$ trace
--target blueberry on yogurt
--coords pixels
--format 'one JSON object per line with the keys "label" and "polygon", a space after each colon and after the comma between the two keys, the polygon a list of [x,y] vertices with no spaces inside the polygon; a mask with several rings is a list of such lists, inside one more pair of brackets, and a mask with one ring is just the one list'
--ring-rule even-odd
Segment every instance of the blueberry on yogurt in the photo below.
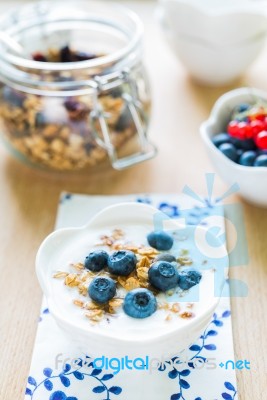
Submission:
{"label": "blueberry on yogurt", "polygon": [[173,240],[172,236],[167,233],[163,231],[153,231],[147,235],[147,239],[150,246],[158,250],[162,251],[166,251],[171,249],[173,245]]}
{"label": "blueberry on yogurt", "polygon": [[102,304],[107,302],[112,299],[115,295],[116,291],[116,282],[112,279],[108,277],[104,277],[101,276],[94,278],[91,282],[88,289],[88,293],[91,299],[98,303]]}
{"label": "blueberry on yogurt", "polygon": [[177,269],[172,263],[164,261],[158,261],[153,264],[150,268],[148,272],[149,281],[152,286],[161,291],[167,291],[177,286],[179,277]]}
{"label": "blueberry on yogurt", "polygon": [[85,259],[84,265],[86,269],[87,269],[94,272],[98,272],[105,268],[107,265],[109,256],[108,255],[106,251],[102,250],[97,250],[90,253],[89,254]]}
{"label": "blueberry on yogurt", "polygon": [[147,289],[143,288],[139,288],[131,291],[126,294],[123,305],[123,309],[126,314],[131,317],[140,319],[148,317],[152,315],[156,311],[157,307],[157,302],[155,297],[152,292]]}
{"label": "blueberry on yogurt", "polygon": [[202,274],[197,270],[193,268],[187,267],[189,268],[185,268],[179,271],[179,277],[178,286],[183,290],[187,290],[196,285],[199,284],[200,281],[202,277]]}
{"label": "blueberry on yogurt", "polygon": [[126,276],[130,274],[135,268],[137,261],[137,259],[134,253],[130,251],[124,250],[119,250],[121,251],[116,251],[109,257],[108,262],[108,269],[111,274],[118,275]]}

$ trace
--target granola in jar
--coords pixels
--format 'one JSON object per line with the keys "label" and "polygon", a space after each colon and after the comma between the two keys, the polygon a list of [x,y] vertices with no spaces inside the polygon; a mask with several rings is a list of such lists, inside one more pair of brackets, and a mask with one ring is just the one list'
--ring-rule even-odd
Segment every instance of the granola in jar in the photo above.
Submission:
{"label": "granola in jar", "polygon": [[[15,155],[32,165],[55,171],[78,171],[110,163],[115,169],[122,169],[155,156],[155,148],[147,139],[147,133],[150,110],[150,96],[141,57],[141,46],[142,32],[138,21],[127,13],[123,16],[129,25],[125,33],[121,20],[122,16],[112,11],[107,14],[101,7],[92,14],[90,7],[85,8],[83,16],[70,4],[63,9],[60,4],[43,3],[42,10],[35,7],[26,15],[23,7],[16,13],[17,25],[10,28],[10,19],[3,17],[0,27],[12,36],[15,36],[24,51],[22,55],[12,53],[11,49],[6,48],[0,61],[0,122],[3,139]],[[69,21],[62,31],[66,15]],[[38,26],[41,12],[42,29]],[[27,12],[33,6],[27,5]],[[119,31],[121,36],[117,37]]]}

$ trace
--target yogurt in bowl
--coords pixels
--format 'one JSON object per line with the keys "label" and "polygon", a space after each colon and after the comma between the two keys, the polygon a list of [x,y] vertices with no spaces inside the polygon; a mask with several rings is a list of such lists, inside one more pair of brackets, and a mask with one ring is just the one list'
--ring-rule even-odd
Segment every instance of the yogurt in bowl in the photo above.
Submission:
{"label": "yogurt in bowl", "polygon": [[[152,207],[144,204],[132,203],[125,203],[108,207],[95,216],[85,227],[62,229],[51,234],[42,244],[37,254],[36,265],[38,278],[48,302],[50,311],[64,332],[71,336],[73,341],[82,351],[96,357],[104,354],[108,357],[122,357],[126,355],[133,357],[154,357],[161,358],[169,354],[177,354],[188,347],[202,332],[208,324],[216,307],[224,284],[228,266],[226,258],[215,258],[209,248],[211,243],[213,250],[220,245],[219,240],[204,228],[180,225]],[[115,274],[110,261],[98,270],[89,269],[85,257],[100,250],[104,251],[110,259],[118,252],[133,254],[134,266],[130,273],[123,275],[119,273]],[[136,317],[127,305],[130,297],[140,290],[149,293],[156,305],[149,314]],[[90,287],[94,279],[107,278],[115,282],[116,290],[108,301],[99,303],[90,297]],[[178,281],[166,290],[160,290],[161,280],[158,284],[152,271],[157,269],[158,264],[164,272],[160,279],[166,275],[168,280],[169,270],[174,270]],[[149,239],[149,234],[158,230],[159,223],[164,229],[165,234],[173,240],[168,250],[160,250],[160,246]],[[197,280],[188,286],[182,277],[189,270],[196,270]],[[203,239],[208,235],[208,243]],[[171,258],[166,262],[166,255]]]}

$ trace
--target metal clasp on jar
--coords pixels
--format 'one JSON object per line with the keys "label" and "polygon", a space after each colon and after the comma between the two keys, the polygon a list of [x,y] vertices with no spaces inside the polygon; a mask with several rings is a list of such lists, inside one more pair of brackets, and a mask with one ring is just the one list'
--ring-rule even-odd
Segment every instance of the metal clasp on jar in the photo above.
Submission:
{"label": "metal clasp on jar", "polygon": [[[138,98],[135,82],[132,80],[128,71],[124,70],[121,74],[120,81],[129,85],[129,92],[123,92],[121,96],[129,110],[135,127],[139,143],[139,151],[128,156],[120,158],[118,158],[117,150],[112,143],[109,126],[108,126],[107,121],[109,114],[104,111],[99,100],[99,95],[104,89],[106,82],[100,77],[95,77],[94,100],[94,107],[90,114],[91,126],[96,142],[107,151],[113,168],[118,170],[122,170],[136,164],[152,158],[156,155],[157,151],[156,147],[147,139],[146,133],[143,122],[139,115],[141,115],[145,121],[145,117],[143,107]],[[96,124],[98,122],[102,137],[100,137]]]}

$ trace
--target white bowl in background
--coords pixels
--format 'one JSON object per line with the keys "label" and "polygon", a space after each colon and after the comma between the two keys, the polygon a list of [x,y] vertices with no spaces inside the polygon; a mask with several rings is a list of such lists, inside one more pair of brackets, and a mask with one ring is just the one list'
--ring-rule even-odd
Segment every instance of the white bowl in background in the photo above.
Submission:
{"label": "white bowl in background", "polygon": [[260,38],[256,41],[234,46],[219,46],[206,42],[176,36],[175,40],[171,39],[170,44],[175,53],[193,78],[202,84],[214,86],[219,86],[229,84],[239,77],[249,66],[256,58],[262,49],[266,38]]}
{"label": "white bowl in background", "polygon": [[206,149],[215,169],[224,181],[231,185],[235,183],[239,184],[239,193],[242,197],[250,202],[260,206],[267,206],[267,167],[253,167],[243,166],[236,163],[227,158],[212,142],[212,137],[219,133],[225,132],[226,126],[230,119],[231,111],[238,105],[242,103],[255,103],[258,99],[262,99],[267,102],[267,93],[258,89],[250,88],[240,88],[229,92],[220,97],[215,104],[207,121],[202,124],[200,128],[200,132]]}
{"label": "white bowl in background", "polygon": [[[121,225],[132,226],[140,225],[150,231],[154,229],[154,218],[156,214],[164,219],[166,228],[174,230],[181,229],[180,225],[149,205],[134,203],[124,203],[106,208],[95,216],[86,226],[79,228],[60,229],[48,236],[40,246],[36,260],[36,270],[39,281],[48,303],[49,310],[62,330],[71,337],[77,348],[93,357],[104,355],[108,357],[123,357],[127,355],[131,357],[142,357],[146,356],[160,358],[170,354],[176,354],[185,349],[198,338],[209,323],[219,300],[215,295],[214,288],[210,288],[207,302],[199,314],[182,324],[178,328],[174,326],[159,330],[149,328],[145,337],[140,336],[134,332],[129,335],[127,329],[119,334],[107,329],[95,329],[83,315],[74,316],[69,307],[69,313],[63,308],[67,305],[62,303],[63,299],[55,290],[53,280],[53,273],[59,269],[59,264],[63,268],[65,252],[70,263],[69,255],[74,254],[77,247],[89,242],[90,235],[99,231],[106,232],[110,229]],[[217,263],[215,268],[220,269],[218,281],[218,291],[222,291],[228,269],[228,261],[227,256],[221,264]],[[203,243],[203,237],[206,237],[206,229],[199,227],[200,237],[200,242],[206,256],[209,251],[209,243]],[[186,227],[190,242],[196,239],[195,227]],[[214,235],[215,248],[222,247],[220,242]],[[214,271],[214,260],[212,256],[212,271]],[[136,320],[140,324],[143,320]]]}
{"label": "white bowl in background", "polygon": [[252,40],[260,36],[265,36],[267,31],[266,21],[267,21],[267,2],[259,2],[252,0],[159,0],[160,8],[163,18],[167,23],[170,31],[173,33],[174,37],[179,36],[184,36],[193,39],[198,39],[219,46],[235,46]]}
{"label": "white bowl in background", "polygon": [[[267,33],[267,15],[259,5],[247,6],[253,2],[246,0],[244,6],[241,1],[235,1],[235,5],[224,7],[205,8],[205,2],[193,0],[161,0],[156,14],[167,40],[176,55],[195,79],[203,83],[211,85],[222,85],[227,84],[239,77],[256,58],[264,46]],[[223,5],[223,0],[217,0],[216,4]]]}

